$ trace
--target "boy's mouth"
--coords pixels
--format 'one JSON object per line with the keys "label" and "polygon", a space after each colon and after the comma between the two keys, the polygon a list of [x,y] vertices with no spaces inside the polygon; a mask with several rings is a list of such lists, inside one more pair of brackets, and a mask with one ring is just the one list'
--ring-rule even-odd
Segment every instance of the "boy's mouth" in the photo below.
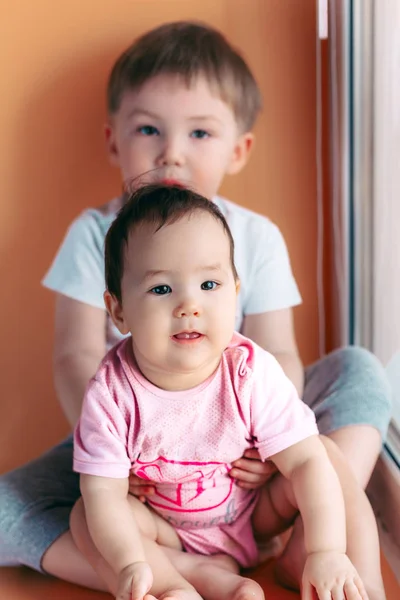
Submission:
{"label": "boy's mouth", "polygon": [[181,187],[182,189],[184,187],[182,183],[177,180],[173,179],[165,178],[167,179],[162,179],[160,182],[162,185],[169,186]]}

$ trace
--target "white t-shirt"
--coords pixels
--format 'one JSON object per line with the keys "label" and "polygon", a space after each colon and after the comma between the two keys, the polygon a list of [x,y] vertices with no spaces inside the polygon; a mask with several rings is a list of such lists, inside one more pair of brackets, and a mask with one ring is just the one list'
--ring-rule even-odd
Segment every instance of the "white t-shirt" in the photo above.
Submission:
{"label": "white t-shirt", "polygon": [[[282,235],[277,227],[267,218],[218,196],[214,200],[226,219],[232,233],[235,244],[235,263],[241,283],[237,306],[236,330],[240,332],[244,316],[272,311],[292,307],[301,303],[301,298],[292,272],[286,245]],[[104,261],[104,243],[106,234],[121,205],[121,198],[116,198],[99,208],[87,209],[73,221],[50,268],[42,282],[45,287],[79,301],[100,308],[104,308],[103,295],[105,288]],[[122,337],[107,316],[107,348],[112,347]]]}

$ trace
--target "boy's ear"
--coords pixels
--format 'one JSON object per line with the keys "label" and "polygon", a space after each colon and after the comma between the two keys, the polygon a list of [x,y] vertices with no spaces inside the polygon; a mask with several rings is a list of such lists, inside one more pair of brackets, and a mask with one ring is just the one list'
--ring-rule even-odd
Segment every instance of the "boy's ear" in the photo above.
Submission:
{"label": "boy's ear", "polygon": [[109,314],[114,324],[123,336],[129,334],[129,329],[126,323],[124,318],[122,306],[119,300],[117,300],[107,289],[103,296],[107,311]]}
{"label": "boy's ear", "polygon": [[106,142],[106,146],[110,162],[115,166],[119,167],[119,157],[118,150],[115,138],[115,131],[113,125],[109,122],[107,122],[104,127],[105,138]]}
{"label": "boy's ear", "polygon": [[246,164],[249,158],[252,148],[254,144],[255,137],[252,132],[247,132],[239,136],[236,142],[233,152],[230,164],[227,170],[227,174],[235,174],[239,172]]}

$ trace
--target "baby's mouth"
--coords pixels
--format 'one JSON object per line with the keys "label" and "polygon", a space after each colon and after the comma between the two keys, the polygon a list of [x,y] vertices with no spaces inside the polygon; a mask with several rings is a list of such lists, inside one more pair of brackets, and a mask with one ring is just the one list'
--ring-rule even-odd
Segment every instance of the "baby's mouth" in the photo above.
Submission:
{"label": "baby's mouth", "polygon": [[182,332],[174,335],[173,337],[178,340],[192,340],[197,339],[204,336],[201,335],[203,334],[194,331],[192,332]]}

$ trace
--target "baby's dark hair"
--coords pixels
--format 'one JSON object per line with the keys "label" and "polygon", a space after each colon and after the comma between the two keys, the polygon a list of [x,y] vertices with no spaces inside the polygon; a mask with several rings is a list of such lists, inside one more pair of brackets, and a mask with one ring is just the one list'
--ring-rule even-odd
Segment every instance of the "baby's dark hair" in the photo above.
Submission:
{"label": "baby's dark hair", "polygon": [[234,262],[234,241],[230,230],[225,218],[215,203],[191,190],[177,186],[168,186],[157,184],[150,184],[135,190],[118,213],[107,233],[105,241],[105,277],[107,290],[120,302],[122,301],[121,284],[124,268],[124,256],[130,233],[138,226],[145,224],[154,225],[154,233],[166,225],[172,224],[197,212],[209,213],[216,221],[220,222],[229,240],[231,266],[235,280],[239,279]]}
{"label": "baby's dark hair", "polygon": [[144,34],[122,53],[114,65],[108,81],[107,94],[108,111],[111,116],[119,110],[123,95],[126,91],[139,89],[146,81],[160,74],[168,74],[180,76],[189,87],[201,75],[205,77],[213,90],[232,108],[237,122],[242,132],[251,131],[262,105],[261,94],[254,77],[245,61],[237,50],[233,48],[219,31],[205,24],[187,21],[164,24]]}

